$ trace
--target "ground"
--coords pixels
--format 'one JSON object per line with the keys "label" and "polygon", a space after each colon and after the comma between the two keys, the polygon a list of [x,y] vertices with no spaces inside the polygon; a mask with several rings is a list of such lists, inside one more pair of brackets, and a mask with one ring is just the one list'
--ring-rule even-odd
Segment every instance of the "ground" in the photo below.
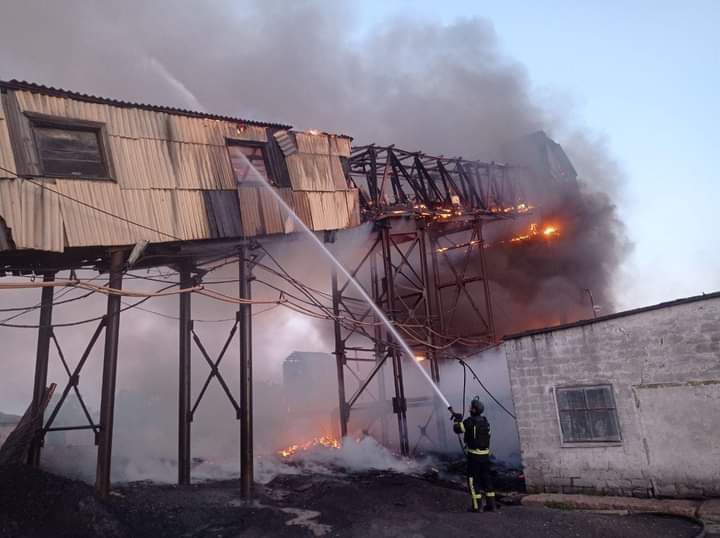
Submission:
{"label": "ground", "polygon": [[23,469],[0,470],[0,537],[24,537],[167,537],[353,536],[404,537],[481,535],[489,537],[559,537],[563,536],[602,537],[695,537],[702,530],[698,524],[689,520],[648,515],[603,514],[538,507],[503,506],[499,513],[468,513],[468,496],[456,484],[431,477],[417,477],[389,472],[367,472],[342,475],[280,475],[265,486],[258,487],[256,497],[251,503],[240,499],[237,481],[213,482],[184,487],[138,483],[117,487],[106,504],[96,501],[89,486],[36,471]]}

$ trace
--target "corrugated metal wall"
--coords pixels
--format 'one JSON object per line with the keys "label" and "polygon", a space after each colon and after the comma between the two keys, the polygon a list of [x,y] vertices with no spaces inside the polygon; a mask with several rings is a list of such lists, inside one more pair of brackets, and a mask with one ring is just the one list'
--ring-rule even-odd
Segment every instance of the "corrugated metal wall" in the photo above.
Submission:
{"label": "corrugated metal wall", "polygon": [[[115,181],[37,178],[33,180],[61,193],[64,198],[25,180],[0,179],[0,211],[18,247],[62,252],[64,247],[131,244],[141,239],[155,242],[265,235],[295,231],[292,222],[265,188],[254,184],[237,187],[226,149],[227,139],[268,142],[268,129],[260,126],[91,102],[28,91],[8,91],[0,108],[0,167],[17,170],[9,134],[16,124],[28,121],[23,115],[27,112],[104,123]],[[294,151],[286,152],[273,140],[268,152],[272,168],[294,190],[281,188],[281,194],[311,228],[316,230],[337,229],[359,224],[358,193],[348,188],[339,157],[350,155],[350,140],[343,137],[282,132],[280,136],[293,145]],[[35,150],[26,125],[22,125],[23,138],[17,140],[19,149],[32,160]],[[81,205],[70,198],[107,211],[142,226],[131,224]],[[15,110],[14,116],[6,117],[6,110]]]}

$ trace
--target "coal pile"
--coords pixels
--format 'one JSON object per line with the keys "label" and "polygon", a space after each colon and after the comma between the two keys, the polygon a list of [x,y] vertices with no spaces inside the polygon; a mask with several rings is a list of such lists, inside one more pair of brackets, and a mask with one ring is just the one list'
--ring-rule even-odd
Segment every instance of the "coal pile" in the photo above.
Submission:
{"label": "coal pile", "polygon": [[51,474],[20,464],[0,466],[0,536],[4,538],[79,538],[103,536],[109,538],[120,538],[128,535],[120,524],[102,502],[95,497],[93,488],[87,484]]}

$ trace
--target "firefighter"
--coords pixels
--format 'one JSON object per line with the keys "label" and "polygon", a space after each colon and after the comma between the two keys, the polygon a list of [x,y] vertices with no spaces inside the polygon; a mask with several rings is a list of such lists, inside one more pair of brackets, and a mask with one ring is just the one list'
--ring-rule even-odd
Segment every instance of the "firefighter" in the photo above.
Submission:
{"label": "firefighter", "polygon": [[457,413],[453,415],[454,424],[453,429],[456,434],[463,434],[467,464],[467,474],[468,486],[472,502],[472,512],[479,512],[481,502],[484,493],[486,500],[484,511],[489,512],[496,512],[495,493],[491,478],[491,467],[489,446],[490,440],[490,426],[488,420],[483,416],[484,406],[477,395],[472,401],[470,407],[470,416],[464,420],[461,414]]}

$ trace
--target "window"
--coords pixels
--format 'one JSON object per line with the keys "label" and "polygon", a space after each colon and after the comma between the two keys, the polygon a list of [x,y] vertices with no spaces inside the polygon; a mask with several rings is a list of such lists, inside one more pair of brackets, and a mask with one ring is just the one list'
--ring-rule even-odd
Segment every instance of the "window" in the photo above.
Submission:
{"label": "window", "polygon": [[[266,156],[263,143],[243,142],[230,141],[228,146],[228,150],[236,181],[242,183],[248,183],[257,182],[263,179],[274,185]],[[255,170],[260,174],[260,178],[257,177]]]}
{"label": "window", "polygon": [[110,172],[103,144],[102,125],[89,122],[37,119],[31,117],[31,124],[35,142],[42,175],[57,177],[73,177],[97,179],[110,179]]}
{"label": "window", "polygon": [[562,439],[564,443],[618,442],[621,438],[615,404],[611,385],[599,385],[597,386],[557,388],[556,393]]}

